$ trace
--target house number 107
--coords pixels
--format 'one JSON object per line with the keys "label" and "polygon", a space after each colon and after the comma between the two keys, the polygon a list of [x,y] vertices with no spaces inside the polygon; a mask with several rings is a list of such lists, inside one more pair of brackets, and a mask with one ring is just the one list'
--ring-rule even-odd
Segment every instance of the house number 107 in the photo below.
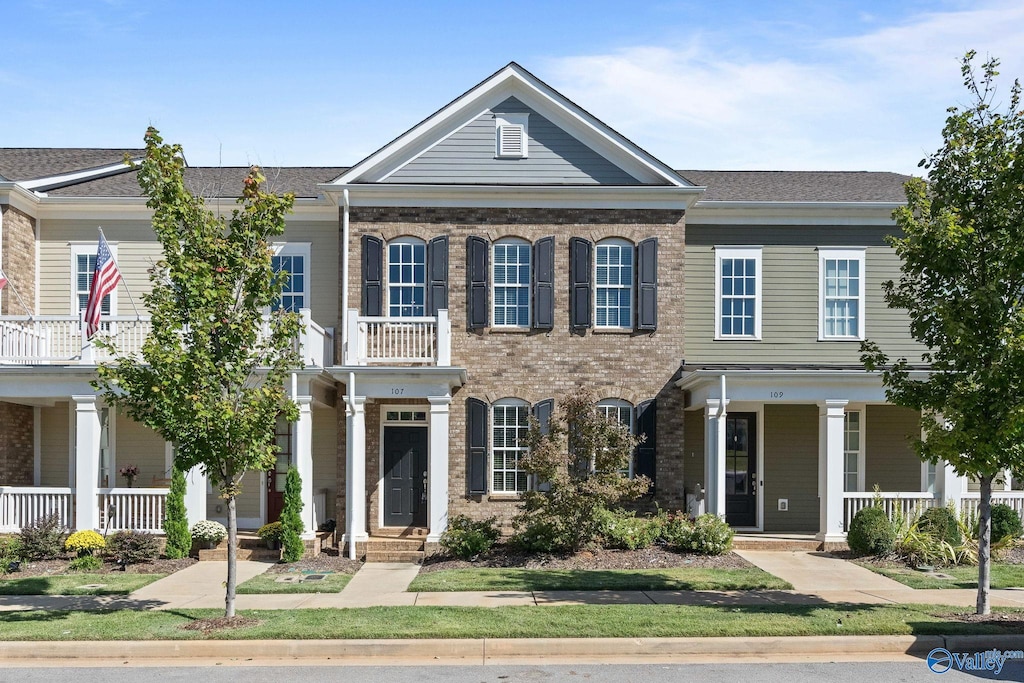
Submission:
{"label": "house number 107", "polygon": [[395,396],[403,395],[405,392],[405,388],[403,387],[392,387],[391,392],[392,395]]}
{"label": "house number 107", "polygon": [[774,399],[782,398],[785,392],[781,391],[771,391],[770,393],[770,397]]}

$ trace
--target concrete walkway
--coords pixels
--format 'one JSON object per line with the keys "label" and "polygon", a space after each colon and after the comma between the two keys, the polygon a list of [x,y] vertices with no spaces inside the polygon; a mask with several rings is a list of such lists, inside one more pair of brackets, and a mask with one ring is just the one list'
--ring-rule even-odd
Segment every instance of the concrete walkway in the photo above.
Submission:
{"label": "concrete walkway", "polygon": [[[862,604],[934,604],[967,607],[975,605],[976,591],[968,589],[915,590],[849,562],[824,553],[761,551],[736,551],[751,563],[795,585],[793,590],[712,591],[502,591],[413,593],[406,590],[419,571],[418,564],[374,563],[364,565],[340,593],[326,593],[237,595],[237,610],[268,609],[345,608],[380,606],[474,606],[478,607],[631,604],[702,605],[715,606],[744,605],[817,605],[843,603]],[[33,610],[73,610],[223,608],[226,562],[200,562],[123,597],[61,596],[0,596],[0,611]],[[992,590],[992,606],[1024,608],[1024,589]],[[270,563],[238,561],[238,583],[268,570]]]}

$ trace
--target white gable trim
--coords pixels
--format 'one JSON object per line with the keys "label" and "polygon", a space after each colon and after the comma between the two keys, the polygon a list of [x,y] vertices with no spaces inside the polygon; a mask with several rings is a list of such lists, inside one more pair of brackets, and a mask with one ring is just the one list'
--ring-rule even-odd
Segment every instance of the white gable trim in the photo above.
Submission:
{"label": "white gable trim", "polygon": [[[77,182],[95,179],[131,171],[131,167],[121,162],[116,164],[36,179],[18,182],[24,189],[40,192],[57,187]],[[136,163],[141,162],[141,158],[132,160]]]}
{"label": "white gable trim", "polygon": [[642,183],[686,187],[693,187],[670,168],[642,150],[546,85],[517,64],[512,63],[376,152],[354,166],[335,180],[333,184],[368,183],[378,182],[440,142],[484,111],[513,96]]}

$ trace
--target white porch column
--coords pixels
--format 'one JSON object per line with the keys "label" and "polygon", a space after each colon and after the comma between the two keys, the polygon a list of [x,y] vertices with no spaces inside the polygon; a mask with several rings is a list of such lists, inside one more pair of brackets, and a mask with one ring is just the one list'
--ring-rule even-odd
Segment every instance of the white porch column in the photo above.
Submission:
{"label": "white porch column", "polygon": [[725,477],[726,423],[728,399],[707,399],[705,411],[705,440],[706,444],[705,465],[705,494],[706,512],[724,518],[726,513],[725,498]]}
{"label": "white porch column", "polygon": [[820,510],[818,538],[826,542],[840,542],[845,540],[843,486],[844,460],[845,410],[848,400],[828,399],[820,404],[821,409],[819,435],[819,496]]}
{"label": "white porch column", "polygon": [[953,503],[957,512],[961,511],[963,494],[966,490],[967,479],[956,474],[952,465],[944,461],[940,461],[936,465],[937,470],[936,475],[937,491],[941,493],[941,501],[943,505]]}
{"label": "white porch column", "polygon": [[208,479],[201,466],[196,466],[184,473],[186,482],[185,503],[186,512],[190,528],[198,521],[207,519],[207,503]]}
{"label": "white porch column", "polygon": [[428,465],[428,520],[429,532],[426,539],[428,543],[439,542],[441,534],[447,529],[449,493],[448,479],[449,451],[449,408],[451,400],[450,396],[428,398],[430,406]]}
{"label": "white porch column", "polygon": [[294,463],[301,480],[301,500],[303,505],[301,513],[301,517],[304,527],[301,537],[308,540],[314,538],[318,522],[316,518],[313,496],[312,422],[311,396],[295,396],[294,399],[298,405],[299,411],[299,416],[294,428]]}
{"label": "white porch column", "polygon": [[355,543],[368,540],[366,513],[366,466],[365,397],[355,396],[353,400],[354,408],[347,408],[346,451],[346,525],[345,541],[349,548],[349,557],[355,559]]}
{"label": "white porch column", "polygon": [[75,407],[76,420],[75,463],[76,512],[76,530],[96,530],[100,528],[100,521],[98,495],[98,487],[101,429],[100,417],[97,408],[97,397],[93,395],[72,397]]}

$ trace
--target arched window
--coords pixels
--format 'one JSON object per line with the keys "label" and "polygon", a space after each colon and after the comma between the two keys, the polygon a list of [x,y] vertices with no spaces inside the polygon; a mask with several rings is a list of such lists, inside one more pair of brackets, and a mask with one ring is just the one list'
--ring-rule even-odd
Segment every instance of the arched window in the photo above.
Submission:
{"label": "arched window", "polygon": [[529,479],[527,473],[519,468],[520,459],[528,452],[525,442],[528,431],[529,404],[524,400],[509,398],[497,401],[492,406],[492,455],[491,459],[492,481],[492,491],[496,493],[518,493],[529,489]]}
{"label": "arched window", "polygon": [[633,328],[634,245],[624,239],[612,238],[596,243],[596,269],[595,278],[596,288],[595,325],[599,328]]}
{"label": "arched window", "polygon": [[504,238],[493,243],[493,326],[498,327],[530,327],[531,244],[524,240],[513,238]]}
{"label": "arched window", "polygon": [[388,316],[393,317],[416,317],[426,315],[426,244],[421,240],[409,236],[388,241],[387,248],[388,297]]}

